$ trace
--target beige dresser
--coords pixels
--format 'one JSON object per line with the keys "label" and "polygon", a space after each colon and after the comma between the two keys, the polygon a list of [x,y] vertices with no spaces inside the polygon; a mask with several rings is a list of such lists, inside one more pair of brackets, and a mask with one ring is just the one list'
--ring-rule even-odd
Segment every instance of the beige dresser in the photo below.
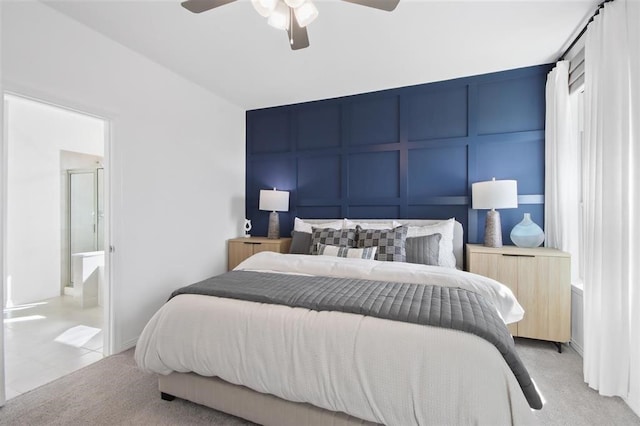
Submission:
{"label": "beige dresser", "polygon": [[493,248],[475,244],[466,244],[467,271],[492,278],[508,286],[525,310],[524,319],[509,326],[511,333],[516,336],[556,342],[560,351],[562,343],[568,342],[571,337],[571,285],[570,281],[571,267],[570,254],[555,249],[545,248],[521,248],[514,246],[504,246],[500,248]]}
{"label": "beige dresser", "polygon": [[270,251],[282,253],[288,253],[291,243],[291,238],[269,239],[265,237],[239,237],[241,238],[230,239],[228,242],[228,270],[232,270],[234,268],[244,260],[254,254],[263,251]]}

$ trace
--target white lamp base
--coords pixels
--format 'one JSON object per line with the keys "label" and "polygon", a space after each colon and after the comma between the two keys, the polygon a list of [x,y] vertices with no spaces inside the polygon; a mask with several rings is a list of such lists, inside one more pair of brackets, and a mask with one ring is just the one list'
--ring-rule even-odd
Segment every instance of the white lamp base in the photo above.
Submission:
{"label": "white lamp base", "polygon": [[279,220],[278,213],[274,211],[270,213],[267,238],[270,239],[279,239]]}
{"label": "white lamp base", "polygon": [[502,240],[501,223],[500,216],[499,212],[494,210],[488,210],[486,218],[485,227],[484,246],[491,247],[503,247]]}

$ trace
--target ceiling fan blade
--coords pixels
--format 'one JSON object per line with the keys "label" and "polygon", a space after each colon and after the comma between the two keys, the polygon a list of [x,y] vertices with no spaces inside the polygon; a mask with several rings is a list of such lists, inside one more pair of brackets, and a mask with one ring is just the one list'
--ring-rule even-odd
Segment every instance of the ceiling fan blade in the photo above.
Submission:
{"label": "ceiling fan blade", "polygon": [[182,6],[188,10],[194,13],[199,13],[204,12],[233,2],[237,0],[188,0],[181,3]]}
{"label": "ceiling fan blade", "polygon": [[400,0],[342,0],[351,3],[369,7],[386,11],[393,11],[397,6]]}
{"label": "ceiling fan blade", "polygon": [[293,50],[297,50],[309,47],[309,42],[308,35],[306,27],[300,27],[292,12],[290,18],[290,26],[287,30],[287,33],[291,49]]}

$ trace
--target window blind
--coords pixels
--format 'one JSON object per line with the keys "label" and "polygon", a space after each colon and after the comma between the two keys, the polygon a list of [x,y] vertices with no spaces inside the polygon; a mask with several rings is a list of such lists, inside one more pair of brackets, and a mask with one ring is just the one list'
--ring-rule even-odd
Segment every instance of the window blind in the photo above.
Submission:
{"label": "window blind", "polygon": [[580,89],[584,86],[585,76],[585,65],[584,61],[585,57],[585,50],[582,46],[578,52],[570,59],[569,74],[569,93],[572,94]]}

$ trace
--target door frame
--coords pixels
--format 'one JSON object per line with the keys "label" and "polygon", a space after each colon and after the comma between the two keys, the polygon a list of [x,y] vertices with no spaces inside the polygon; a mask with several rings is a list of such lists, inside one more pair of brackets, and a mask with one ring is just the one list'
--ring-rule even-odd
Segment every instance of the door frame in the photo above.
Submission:
{"label": "door frame", "polygon": [[[115,346],[114,333],[114,321],[113,292],[114,286],[112,280],[115,275],[113,232],[114,228],[113,203],[114,197],[111,190],[113,186],[112,181],[114,163],[113,152],[113,115],[102,112],[94,112],[84,105],[80,107],[73,107],[73,102],[40,93],[36,96],[29,95],[30,90],[23,88],[16,90],[10,90],[5,83],[0,89],[2,103],[0,107],[0,133],[2,137],[0,141],[0,306],[4,309],[4,295],[6,287],[7,233],[7,212],[8,158],[7,154],[8,146],[8,112],[6,106],[7,96],[17,97],[77,113],[99,119],[104,122],[104,158],[103,162],[104,206],[104,237],[105,255],[104,282],[102,298],[103,302],[103,356],[113,355]],[[6,402],[4,360],[4,323],[0,330],[0,407]]]}

